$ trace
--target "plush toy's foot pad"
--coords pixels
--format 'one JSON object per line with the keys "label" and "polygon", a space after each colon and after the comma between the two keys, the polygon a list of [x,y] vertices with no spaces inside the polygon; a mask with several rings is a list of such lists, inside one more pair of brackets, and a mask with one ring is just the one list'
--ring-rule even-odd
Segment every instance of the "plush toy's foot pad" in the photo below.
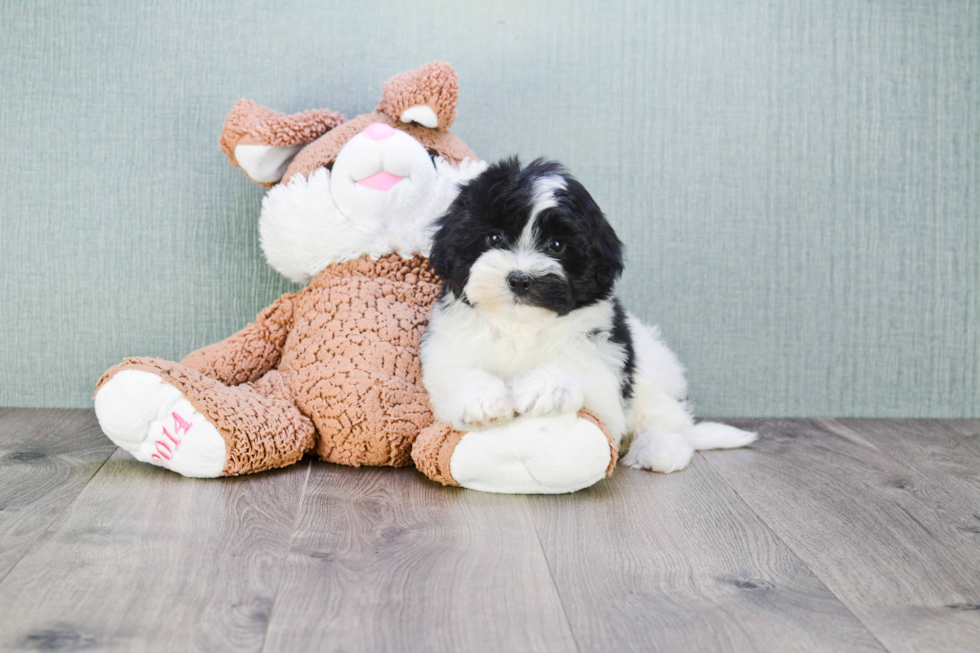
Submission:
{"label": "plush toy's foot pad", "polygon": [[455,485],[487,492],[519,494],[552,494],[573,492],[592,485],[608,475],[614,467],[617,455],[616,447],[599,420],[583,410],[580,414],[540,417],[520,417],[502,426],[465,432],[456,431],[446,424],[435,424],[421,433],[413,448],[412,455],[417,467],[430,478],[445,485]]}
{"label": "plush toy's foot pad", "polygon": [[95,398],[95,411],[103,431],[116,444],[141,461],[164,467],[188,477],[219,477],[226,464],[226,446],[224,438],[207,418],[196,410],[177,388],[167,383],[157,374],[141,370],[127,369],[116,373],[100,387]]}

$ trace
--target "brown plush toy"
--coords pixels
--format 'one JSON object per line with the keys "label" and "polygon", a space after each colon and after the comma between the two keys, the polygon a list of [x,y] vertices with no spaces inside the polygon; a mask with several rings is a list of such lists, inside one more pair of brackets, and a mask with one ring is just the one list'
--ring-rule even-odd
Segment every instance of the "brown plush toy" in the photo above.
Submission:
{"label": "brown plush toy", "polygon": [[286,116],[243,99],[228,114],[220,141],[223,152],[251,179],[271,189],[264,200],[259,224],[262,247],[269,263],[288,278],[308,285],[275,301],[241,332],[190,354],[180,364],[156,358],[129,358],[101,376],[95,398],[96,413],[106,435],[140,461],[162,466],[186,476],[211,477],[245,474],[292,464],[309,451],[335,464],[405,466],[415,462],[422,472],[441,483],[498,492],[567,492],[591,485],[610,473],[616,461],[616,447],[602,423],[589,414],[517,419],[502,427],[464,433],[434,422],[421,379],[418,349],[431,306],[439,294],[439,285],[427,262],[432,222],[445,211],[464,182],[485,168],[468,147],[448,130],[456,117],[457,83],[453,69],[439,61],[396,76],[386,83],[376,111],[348,120],[326,109]]}

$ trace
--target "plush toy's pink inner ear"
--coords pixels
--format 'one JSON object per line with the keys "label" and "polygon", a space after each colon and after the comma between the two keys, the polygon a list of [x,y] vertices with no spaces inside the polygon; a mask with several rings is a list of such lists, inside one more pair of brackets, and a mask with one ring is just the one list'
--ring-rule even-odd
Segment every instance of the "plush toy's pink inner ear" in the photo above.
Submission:
{"label": "plush toy's pink inner ear", "polygon": [[260,183],[272,183],[280,180],[287,169],[292,160],[306,144],[299,144],[285,147],[255,144],[237,144],[234,150],[235,159],[238,164],[251,179]]}

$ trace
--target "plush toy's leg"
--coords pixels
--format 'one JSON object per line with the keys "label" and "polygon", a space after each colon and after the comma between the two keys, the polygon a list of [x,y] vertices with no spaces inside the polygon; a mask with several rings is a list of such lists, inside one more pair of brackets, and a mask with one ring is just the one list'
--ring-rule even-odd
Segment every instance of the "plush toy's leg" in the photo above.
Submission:
{"label": "plush toy's leg", "polygon": [[419,435],[412,450],[412,457],[418,468],[431,479],[446,485],[454,485],[489,492],[521,494],[549,494],[573,492],[592,485],[610,474],[614,468],[618,453],[617,446],[602,423],[591,413],[582,410],[576,415],[537,417],[520,417],[502,426],[465,432],[458,431],[444,423],[434,424]]}
{"label": "plush toy's leg", "polygon": [[107,371],[99,381],[95,399],[95,410],[103,430],[112,441],[141,461],[161,466],[186,476],[211,477],[245,474],[288,465],[300,459],[314,445],[315,431],[313,423],[298,410],[288,386],[278,372],[273,370],[254,382],[231,387],[180,364],[153,358],[131,358]]}
{"label": "plush toy's leg", "polygon": [[307,400],[310,413],[317,415],[318,438],[314,452],[324,461],[335,464],[404,467],[412,464],[411,451],[417,435],[432,423],[433,418],[425,391],[421,384],[397,377],[383,369],[364,363],[349,373],[319,380],[320,397]]}

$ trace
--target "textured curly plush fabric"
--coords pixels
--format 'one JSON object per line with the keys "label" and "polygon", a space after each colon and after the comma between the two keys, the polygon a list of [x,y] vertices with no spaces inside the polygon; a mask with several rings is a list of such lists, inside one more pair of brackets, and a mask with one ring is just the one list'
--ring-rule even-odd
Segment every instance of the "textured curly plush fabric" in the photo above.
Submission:
{"label": "textured curly plush fabric", "polygon": [[397,75],[385,83],[377,110],[391,116],[399,118],[405,110],[415,106],[424,105],[431,107],[438,119],[437,129],[446,130],[455,122],[458,99],[458,81],[454,70],[445,62],[436,61]]}
{"label": "textured curly plush fabric", "polygon": [[226,117],[219,143],[222,150],[234,166],[239,166],[233,152],[238,144],[257,144],[286,147],[310,142],[346,121],[342,114],[325,109],[319,110],[310,110],[290,115],[268,109],[250,100],[242,99],[237,102]]}
{"label": "textured curly plush fabric", "polygon": [[442,422],[436,422],[421,432],[415,442],[411,452],[414,465],[428,478],[445,486],[459,486],[458,482],[452,476],[450,463],[453,451],[465,433],[454,429],[450,424]]}
{"label": "textured curly plush fabric", "polygon": [[292,387],[300,410],[312,419],[320,435],[314,451],[325,461],[351,465],[384,465],[403,466],[411,464],[410,451],[416,435],[434,421],[422,384],[418,350],[431,307],[439,292],[438,283],[425,258],[418,256],[406,260],[391,254],[376,261],[366,258],[329,266],[294,298],[293,322],[278,368]]}
{"label": "textured curly plush fabric", "polygon": [[[361,115],[347,122],[341,114],[328,110],[314,110],[288,115],[265,108],[250,100],[240,100],[227,116],[219,142],[224,153],[236,168],[235,147],[240,144],[285,147],[308,143],[294,158],[284,173],[281,181],[289,180],[297,173],[307,177],[320,167],[330,167],[345,144],[372,123],[381,122],[406,132],[421,143],[430,153],[438,155],[457,166],[465,159],[477,160],[476,156],[464,142],[447,130],[455,120],[458,97],[458,82],[454,70],[445,62],[432,62],[414,70],[396,75],[384,85],[382,95],[374,112]],[[406,109],[421,105],[431,106],[438,119],[438,127],[433,129],[414,123],[403,123],[399,118]],[[265,188],[280,182],[259,182]]]}
{"label": "textured curly plush fabric", "polygon": [[193,352],[184,358],[182,363],[226,384],[233,385],[254,381],[277,366],[289,332],[292,326],[294,294],[290,293],[282,297],[259,314],[256,321],[231,337]]}
{"label": "textured curly plush fabric", "polygon": [[324,461],[350,465],[411,465],[411,447],[419,433],[434,422],[422,384],[418,350],[431,307],[439,292],[438,281],[422,256],[406,259],[390,254],[375,261],[367,257],[327,267],[302,291],[283,296],[259,315],[257,320],[234,336],[189,354],[181,364],[154,358],[130,358],[106,372],[98,383],[99,388],[120,370],[135,369],[151,372],[178,388],[192,405],[212,422],[225,440],[229,457],[223,475],[243,474],[291,464],[311,449]]}
{"label": "textured curly plush fabric", "polygon": [[604,423],[594,414],[587,410],[583,409],[578,412],[578,416],[591,422],[598,427],[606,438],[610,446],[611,455],[609,464],[606,471],[606,477],[611,476],[617,462],[619,453],[619,449],[616,442],[611,433]]}

